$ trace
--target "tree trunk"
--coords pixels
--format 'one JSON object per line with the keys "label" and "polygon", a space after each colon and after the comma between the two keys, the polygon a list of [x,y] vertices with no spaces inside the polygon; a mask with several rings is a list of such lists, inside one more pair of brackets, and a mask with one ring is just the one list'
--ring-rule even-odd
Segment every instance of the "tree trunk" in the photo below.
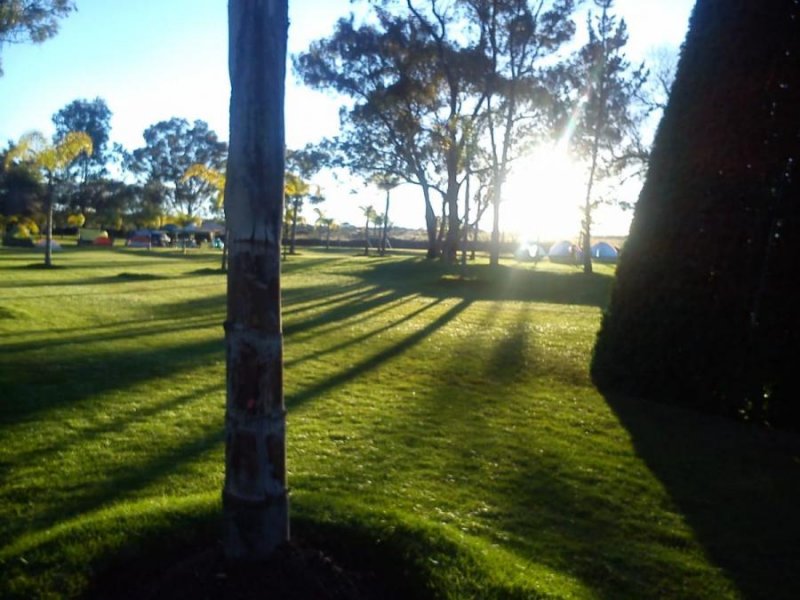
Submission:
{"label": "tree trunk", "polygon": [[280,252],[283,200],[284,156],[284,102],[288,9],[288,0],[229,0],[229,65],[231,82],[230,139],[225,205],[229,236],[228,315],[225,327],[227,370],[225,477],[223,496],[225,553],[232,560],[263,560],[290,537],[285,459],[285,414],[282,377],[282,336],[280,298]]}
{"label": "tree trunk", "polygon": [[458,198],[460,185],[458,181],[458,162],[459,155],[455,137],[453,135],[452,147],[447,156],[448,180],[446,194],[447,216],[447,228],[444,242],[443,255],[444,260],[449,264],[455,264],[457,261],[457,255],[460,238],[460,222],[458,214]]}
{"label": "tree trunk", "polygon": [[467,169],[465,187],[464,223],[463,226],[463,245],[461,251],[461,264],[464,269],[467,263],[467,249],[469,234],[470,193],[470,167],[469,162],[470,158],[468,153],[467,158]]}
{"label": "tree trunk", "polygon": [[582,231],[583,257],[583,267],[584,273],[589,274],[593,272],[591,254],[591,235],[592,213],[592,206],[591,199],[598,157],[599,136],[596,132],[593,146],[591,167],[588,181],[584,207],[584,215]]}
{"label": "tree trunk", "polygon": [[47,193],[47,213],[46,217],[45,246],[45,267],[52,267],[52,252],[53,230],[53,184],[51,180],[48,184]]}
{"label": "tree trunk", "polygon": [[491,199],[493,212],[493,226],[491,235],[490,250],[490,265],[495,266],[499,265],[500,245],[500,234],[499,221],[500,209],[499,205],[500,199],[494,192]]}
{"label": "tree trunk", "polygon": [[368,215],[366,219],[364,239],[365,243],[364,251],[364,255],[367,256],[369,255],[369,229],[370,219]]}
{"label": "tree trunk", "polygon": [[289,252],[293,255],[296,254],[296,230],[298,215],[298,208],[299,200],[294,199],[292,203],[293,210],[292,215],[291,229],[290,238],[290,248]]}
{"label": "tree trunk", "polygon": [[425,216],[428,241],[427,258],[432,259],[437,258],[439,254],[439,247],[437,235],[437,229],[436,216],[430,198],[430,188],[426,185],[422,185],[425,204]]}
{"label": "tree trunk", "polygon": [[386,193],[385,210],[384,215],[380,249],[380,256],[384,256],[386,251],[386,247],[388,228],[388,219],[390,204],[390,190],[387,188]]}
{"label": "tree trunk", "polygon": [[224,273],[227,269],[228,257],[228,249],[229,235],[226,229],[225,233],[225,238],[222,249],[221,265],[221,269]]}

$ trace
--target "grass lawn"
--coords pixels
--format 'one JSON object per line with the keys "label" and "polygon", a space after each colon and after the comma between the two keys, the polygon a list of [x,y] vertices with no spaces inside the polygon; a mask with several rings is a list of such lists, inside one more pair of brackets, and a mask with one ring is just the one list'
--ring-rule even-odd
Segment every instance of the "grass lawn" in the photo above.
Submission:
{"label": "grass lawn", "polygon": [[[496,273],[483,264],[472,265],[464,278],[410,254],[379,259],[305,249],[284,263],[284,314],[289,467],[293,526],[298,535],[327,545],[336,556],[354,552],[406,586],[410,598],[800,598],[800,442],[797,437],[650,403],[602,398],[588,379],[588,361],[613,274],[609,267],[588,278],[568,266],[508,264]],[[58,269],[31,268],[42,256],[32,251],[0,248],[0,598],[81,597],[106,571],[118,572],[121,565],[153,565],[200,540],[218,536],[223,461],[224,363],[223,333],[225,281],[215,252],[68,248],[53,257]]]}

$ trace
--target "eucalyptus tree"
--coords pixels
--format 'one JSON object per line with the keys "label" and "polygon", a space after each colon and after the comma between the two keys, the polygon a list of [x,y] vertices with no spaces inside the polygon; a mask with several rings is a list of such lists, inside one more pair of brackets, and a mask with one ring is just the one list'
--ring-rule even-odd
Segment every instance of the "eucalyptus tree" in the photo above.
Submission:
{"label": "eucalyptus tree", "polygon": [[[486,88],[481,85],[482,79],[489,69],[488,57],[481,51],[485,41],[481,36],[472,35],[465,4],[446,0],[405,0],[405,6],[411,18],[425,34],[434,52],[434,68],[442,81],[438,87],[439,101],[427,117],[434,147],[439,149],[445,172],[443,199],[446,209],[446,224],[444,213],[442,226],[444,230],[443,257],[448,263],[455,263],[460,242],[461,221],[459,215],[459,195],[463,177],[465,150],[475,134],[477,121],[487,99]],[[390,1],[383,0],[382,5],[394,4]]]}
{"label": "eucalyptus tree", "polygon": [[54,114],[52,118],[56,132],[54,138],[59,141],[72,131],[83,131],[91,137],[94,150],[90,156],[83,154],[70,165],[70,175],[78,182],[85,183],[90,179],[98,179],[106,173],[106,164],[109,159],[108,145],[111,128],[110,120],[112,113],[104,99],[98,97],[92,100],[84,99],[77,99],[69,103]]}
{"label": "eucalyptus tree", "polygon": [[227,144],[219,140],[217,135],[203,120],[197,120],[190,124],[186,119],[172,118],[149,126],[144,132],[145,146],[134,150],[128,161],[130,169],[141,176],[146,181],[157,182],[162,185],[173,208],[192,217],[197,213],[203,202],[211,199],[215,192],[209,183],[198,178],[184,179],[185,171],[194,164],[201,164],[210,169],[221,170],[224,166],[227,150]]}
{"label": "eucalyptus tree", "polygon": [[57,182],[64,177],[66,170],[72,161],[82,153],[91,154],[92,150],[92,141],[90,136],[84,132],[71,132],[67,134],[59,141],[54,143],[48,142],[40,132],[32,132],[22,136],[16,145],[7,152],[5,157],[6,167],[15,162],[26,163],[36,170],[40,171],[47,185],[46,200],[46,216],[45,267],[52,267],[52,245],[53,211]]}
{"label": "eucalyptus tree", "polygon": [[280,247],[283,206],[285,158],[284,102],[289,0],[229,0],[229,64],[231,84],[230,123],[230,143],[225,192],[225,207],[228,230],[229,257],[226,331],[227,379],[225,474],[223,496],[225,552],[230,559],[264,560],[289,539],[289,516],[286,465],[285,406],[283,396],[283,348],[281,318]]}
{"label": "eucalyptus tree", "polygon": [[[71,11],[75,10],[75,3],[70,0],[5,0],[0,3],[0,51],[4,44],[28,42],[40,43],[54,36],[58,31],[59,19],[66,17]],[[1,59],[0,61],[0,75],[3,74]]]}
{"label": "eucalyptus tree", "polygon": [[[588,42],[579,50],[575,63],[577,77],[576,86],[581,92],[577,99],[578,119],[570,141],[573,151],[581,158],[588,161],[588,173],[582,213],[583,272],[592,273],[591,246],[593,212],[602,200],[596,189],[597,180],[607,178],[625,167],[626,160],[619,160],[622,148],[638,139],[636,132],[641,115],[636,111],[635,104],[640,91],[648,76],[643,65],[633,69],[624,52],[628,39],[626,23],[612,14],[613,0],[592,0],[600,12],[596,15],[590,12],[587,18]],[[637,156],[637,151],[626,155]]]}
{"label": "eucalyptus tree", "polygon": [[437,257],[436,216],[431,197],[441,179],[438,153],[427,118],[437,108],[440,101],[438,89],[442,81],[441,73],[436,66],[435,50],[416,21],[378,8],[374,23],[356,26],[353,18],[341,19],[330,37],[313,42],[307,51],[295,57],[294,66],[303,81],[311,87],[335,92],[348,98],[349,103],[340,110],[340,134],[326,145],[331,149],[331,165],[346,168],[368,180],[381,173],[420,186],[424,202],[429,258]]}
{"label": "eucalyptus tree", "polygon": [[500,208],[505,181],[510,171],[512,162],[539,141],[552,136],[558,122],[560,99],[559,87],[564,81],[564,69],[558,58],[566,43],[572,39],[576,29],[572,17],[575,7],[574,0],[531,1],[527,0],[468,0],[471,18],[480,33],[481,43],[479,47],[485,56],[489,67],[482,75],[483,92],[486,98],[482,123],[485,153],[492,180],[489,199],[492,207],[492,225],[490,259],[492,266],[499,263],[500,239]]}

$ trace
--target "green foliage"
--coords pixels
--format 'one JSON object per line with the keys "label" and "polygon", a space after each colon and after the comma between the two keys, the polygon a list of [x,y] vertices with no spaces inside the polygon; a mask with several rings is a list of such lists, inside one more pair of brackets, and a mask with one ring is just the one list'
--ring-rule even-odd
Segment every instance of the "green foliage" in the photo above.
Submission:
{"label": "green foliage", "polygon": [[110,121],[112,114],[104,100],[98,97],[93,100],[79,99],[73,101],[54,114],[52,119],[56,129],[54,141],[59,142],[65,138],[70,132],[79,131],[85,132],[91,138],[93,150],[90,154],[81,154],[70,166],[70,174],[73,180],[85,183],[90,179],[97,179],[106,174],[106,165],[108,158],[107,147],[111,128]]}
{"label": "green foliage", "polygon": [[[463,278],[418,256],[362,259],[348,253],[308,251],[283,267],[283,283],[289,481],[292,489],[293,528],[298,536],[325,545],[333,556],[383,572],[412,598],[648,598],[734,599],[744,597],[793,598],[800,584],[797,457],[800,453],[796,437],[753,434],[736,424],[657,405],[605,401],[591,385],[587,369],[593,338],[612,283],[610,267],[590,277],[557,265],[491,270],[485,260],[469,266]],[[216,254],[65,247],[60,272],[22,268],[38,259],[32,251],[0,249],[0,460],[0,597],[81,597],[94,581],[173,564],[198,544],[218,540],[223,454],[225,277],[219,274]]]}
{"label": "green foliage", "polygon": [[638,128],[644,113],[636,110],[636,105],[647,76],[643,65],[636,69],[632,68],[624,53],[628,38],[626,23],[613,14],[613,0],[594,0],[594,5],[601,10],[596,17],[590,12],[587,18],[588,41],[579,51],[572,67],[577,78],[576,119],[566,127],[572,128],[568,142],[573,153],[587,162],[588,174],[582,213],[581,244],[584,250],[584,272],[592,272],[592,262],[589,250],[592,246],[592,226],[595,209],[601,204],[602,195],[598,193],[598,184],[604,179],[624,171],[641,152],[630,149],[639,141]]}
{"label": "green foliage", "polygon": [[726,3],[704,0],[697,3],[679,63],[673,92],[656,136],[649,172],[620,264],[618,283],[598,340],[593,367],[594,380],[605,390],[656,399],[782,427],[800,428],[800,407],[795,390],[795,365],[800,346],[797,287],[794,282],[800,238],[794,225],[800,218],[800,205],[797,200],[800,81],[796,61],[800,48],[796,27],[800,12],[796,3],[773,0],[757,3]]}
{"label": "green foliage", "polygon": [[184,119],[174,118],[156,123],[144,131],[145,146],[134,150],[128,161],[129,168],[140,175],[145,185],[158,188],[167,202],[176,210],[194,217],[204,201],[210,200],[217,192],[213,185],[199,177],[185,177],[187,170],[197,164],[216,171],[224,170],[227,153],[227,144],[218,140],[216,133],[209,129],[208,124],[198,119],[191,124]]}
{"label": "green foliage", "polygon": [[[58,19],[65,17],[75,9],[75,3],[69,0],[4,0],[0,5],[0,50],[5,43],[16,43],[28,41],[40,43],[54,36],[58,30]],[[2,62],[0,62],[0,77],[2,74]]]}

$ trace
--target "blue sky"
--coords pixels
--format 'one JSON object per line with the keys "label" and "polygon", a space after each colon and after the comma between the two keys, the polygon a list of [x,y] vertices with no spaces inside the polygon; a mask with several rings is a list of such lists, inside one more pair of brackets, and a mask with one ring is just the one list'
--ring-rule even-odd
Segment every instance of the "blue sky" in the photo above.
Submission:
{"label": "blue sky", "polygon": [[[206,121],[223,139],[227,139],[229,83],[227,73],[227,1],[221,0],[77,0],[78,11],[62,21],[59,35],[41,45],[9,45],[1,48],[5,75],[0,78],[0,145],[18,138],[22,133],[36,128],[46,134],[52,134],[51,115],[76,98],[104,97],[112,112],[112,139],[131,149],[142,145],[142,131],[153,123],[175,116]],[[630,29],[629,56],[638,59],[657,46],[678,46],[684,37],[693,0],[617,0],[616,11],[627,20]],[[288,147],[298,147],[336,132],[338,120],[336,99],[301,88],[290,73],[287,83],[286,114]],[[353,9],[349,0],[290,0],[289,52],[303,51],[311,40],[329,34],[336,19]],[[327,211],[340,221],[360,222],[358,205],[373,202],[381,206],[381,192],[362,188],[359,198],[348,193],[350,186],[340,187],[326,179]],[[423,226],[422,201],[410,189],[399,193],[392,219],[400,225]],[[627,217],[623,215],[608,221],[612,233],[624,233]]]}

